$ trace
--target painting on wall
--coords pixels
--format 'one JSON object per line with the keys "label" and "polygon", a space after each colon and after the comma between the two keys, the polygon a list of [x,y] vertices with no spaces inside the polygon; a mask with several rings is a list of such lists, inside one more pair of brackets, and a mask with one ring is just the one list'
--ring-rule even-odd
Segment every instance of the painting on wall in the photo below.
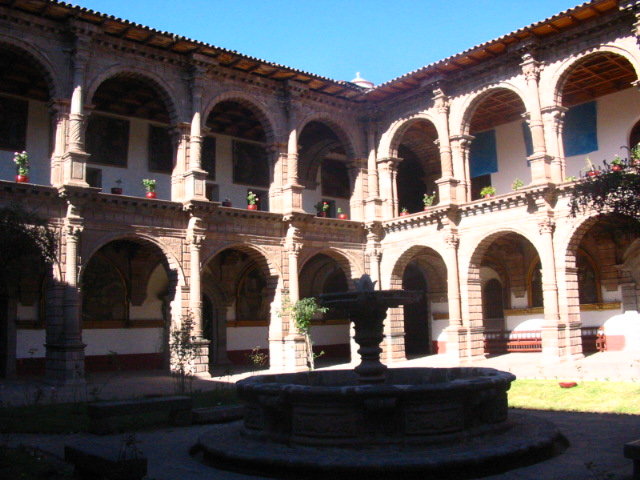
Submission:
{"label": "painting on wall", "polygon": [[88,162],[96,164],[123,167],[127,167],[127,160],[129,141],[129,121],[122,119],[94,114],[89,117],[85,136],[86,138],[86,147],[87,153],[92,154]]}
{"label": "painting on wall", "polygon": [[265,148],[259,145],[251,143],[238,141],[234,141],[232,149],[233,151],[233,182],[237,184],[253,185],[265,187],[269,187],[269,171],[268,160]]}

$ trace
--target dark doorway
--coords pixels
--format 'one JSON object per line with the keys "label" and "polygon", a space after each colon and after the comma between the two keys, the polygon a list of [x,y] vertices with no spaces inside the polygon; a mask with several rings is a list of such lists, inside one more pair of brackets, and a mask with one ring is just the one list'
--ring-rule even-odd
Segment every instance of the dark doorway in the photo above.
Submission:
{"label": "dark doorway", "polygon": [[417,356],[426,355],[431,353],[431,343],[428,320],[429,316],[429,308],[427,294],[428,287],[426,279],[421,269],[414,263],[409,263],[403,276],[403,288],[407,290],[412,290],[424,292],[423,297],[417,302],[410,304],[404,306],[405,338],[405,348],[407,356]]}

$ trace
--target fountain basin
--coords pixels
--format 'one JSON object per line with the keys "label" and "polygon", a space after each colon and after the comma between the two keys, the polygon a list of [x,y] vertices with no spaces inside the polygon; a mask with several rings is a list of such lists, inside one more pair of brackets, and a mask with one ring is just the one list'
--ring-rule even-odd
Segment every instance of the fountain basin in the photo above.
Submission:
{"label": "fountain basin", "polygon": [[288,445],[362,447],[385,445],[413,445],[454,442],[508,428],[507,390],[516,376],[495,369],[470,367],[466,368],[423,368],[389,369],[383,384],[360,384],[356,373],[349,370],[322,371],[254,376],[236,383],[238,395],[245,406],[244,422],[241,432],[245,437]]}

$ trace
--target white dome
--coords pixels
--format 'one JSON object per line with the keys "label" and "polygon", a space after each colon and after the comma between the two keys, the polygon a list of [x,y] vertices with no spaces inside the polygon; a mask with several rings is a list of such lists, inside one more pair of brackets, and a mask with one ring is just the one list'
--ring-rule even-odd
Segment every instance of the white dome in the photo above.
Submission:
{"label": "white dome", "polygon": [[370,89],[374,87],[373,83],[365,79],[360,76],[360,72],[357,72],[356,77],[350,82],[364,88]]}

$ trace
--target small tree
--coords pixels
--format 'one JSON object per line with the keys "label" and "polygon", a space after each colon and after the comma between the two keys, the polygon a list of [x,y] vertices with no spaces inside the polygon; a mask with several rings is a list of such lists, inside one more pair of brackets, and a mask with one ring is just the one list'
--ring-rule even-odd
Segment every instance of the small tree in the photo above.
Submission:
{"label": "small tree", "polygon": [[193,333],[194,325],[194,321],[190,313],[182,318],[181,325],[176,328],[172,328],[169,341],[171,372],[175,381],[176,393],[185,393],[191,390],[192,381],[195,374],[195,361],[200,348]]}
{"label": "small tree", "polygon": [[313,343],[311,339],[311,334],[312,320],[316,312],[324,313],[329,310],[325,307],[320,307],[314,297],[308,297],[299,300],[293,303],[287,298],[284,303],[284,311],[288,313],[293,320],[295,325],[304,338],[307,358],[307,363],[309,370],[314,370],[314,359],[324,353],[322,352],[318,355],[314,354],[313,349]]}

